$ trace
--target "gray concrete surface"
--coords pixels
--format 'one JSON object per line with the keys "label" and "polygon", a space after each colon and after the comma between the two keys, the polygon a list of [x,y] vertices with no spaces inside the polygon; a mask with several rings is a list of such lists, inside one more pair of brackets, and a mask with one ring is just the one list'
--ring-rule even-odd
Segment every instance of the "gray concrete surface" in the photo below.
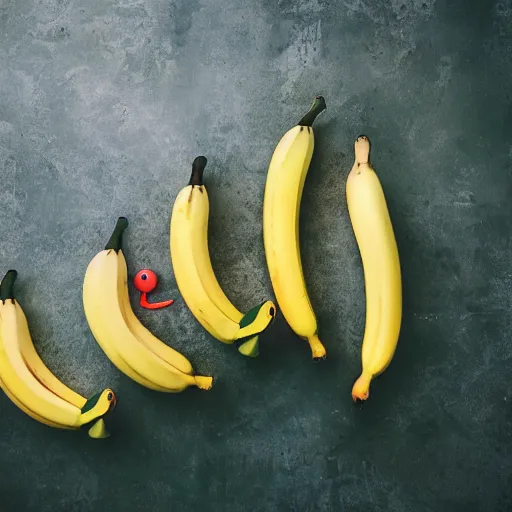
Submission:
{"label": "gray concrete surface", "polygon": [[[116,0],[1,0],[0,5],[0,274],[13,267],[19,271],[18,296],[28,316],[36,346],[49,367],[65,382],[86,396],[112,385],[120,401],[108,424],[114,436],[99,443],[77,433],[64,433],[37,424],[0,395],[0,499],[2,512],[21,511],[302,511],[506,511],[512,509],[511,390],[511,168],[512,2],[508,1],[389,0]],[[205,177],[211,200],[211,249],[214,268],[229,297],[242,311],[272,295],[264,259],[261,232],[262,198],[267,166],[276,142],[303,114],[316,94],[324,94],[329,108],[316,124],[317,146],[304,194],[301,227],[305,275],[329,359],[313,365],[308,348],[279,319],[262,341],[260,358],[252,361],[209,337],[180,301],[168,255],[168,223],[174,197],[188,179],[193,158],[202,153],[210,159]],[[188,356],[198,371],[216,376],[216,386],[207,394],[192,389],[171,397],[148,391],[121,375],[107,360],[89,332],[81,305],[81,284],[87,263],[105,243],[118,215],[126,215],[131,223],[125,239],[130,275],[147,265],[161,276],[155,299],[178,298],[172,308],[157,312],[136,311],[153,332]],[[404,283],[404,318],[400,344],[391,367],[373,386],[371,400],[361,408],[352,406],[349,389],[358,373],[364,318],[364,284],[360,261],[348,217],[344,194],[354,138],[363,132],[373,140],[373,160],[387,195],[401,255]]]}

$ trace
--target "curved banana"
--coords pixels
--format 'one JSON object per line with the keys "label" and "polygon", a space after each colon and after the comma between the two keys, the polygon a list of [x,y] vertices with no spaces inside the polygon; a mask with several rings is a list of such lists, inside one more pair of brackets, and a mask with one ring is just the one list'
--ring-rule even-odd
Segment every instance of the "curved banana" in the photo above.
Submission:
{"label": "curved banana", "polygon": [[258,337],[269,325],[275,316],[276,311],[274,305],[270,300],[257,305],[244,315],[228,299],[219,284],[212,267],[208,246],[208,234],[209,202],[207,190],[203,183],[203,174],[207,161],[206,157],[200,156],[195,159],[192,166],[192,174],[188,185],[179,192],[173,207],[170,224],[170,253],[176,281],[180,292],[185,302],[195,317],[210,334],[220,341],[229,344],[239,340],[247,340],[237,349],[244,355],[254,357],[258,355]]}
{"label": "curved banana", "polygon": [[324,97],[318,96],[307,114],[292,128],[284,134],[274,151],[269,167],[265,190],[263,209],[263,228],[266,259],[274,292],[279,306],[287,322],[296,334],[309,342],[314,360],[320,360],[326,358],[326,351],[318,336],[317,320],[307,293],[301,261],[299,238],[299,220],[300,206],[304,184],[314,149],[314,137],[312,125],[316,117],[326,109]]}
{"label": "curved banana", "polygon": [[369,160],[370,142],[366,136],[360,136],[355,143],[355,162],[347,180],[346,192],[349,214],[362,260],[364,272],[366,301],[366,319],[365,332],[362,347],[362,373],[353,386],[352,393],[353,400],[366,400],[369,396],[370,383],[372,379],[382,373],[390,363],[395,352],[401,326],[402,306],[401,274],[398,250],[386,201],[380,182]]}
{"label": "curved banana", "polygon": [[156,338],[135,318],[129,301],[126,262],[121,247],[123,234],[128,224],[127,218],[119,217],[113,233],[104,250],[98,253],[89,264],[85,275],[83,287],[83,301],[85,314],[90,328],[97,342],[114,365],[126,375],[145,387],[164,392],[179,392],[191,385],[210,390],[213,378],[209,377],[190,375],[192,367],[185,357]]}
{"label": "curved banana", "polygon": [[71,390],[57,379],[43,363],[34,348],[25,315],[21,307],[13,296],[13,286],[18,273],[13,270],[9,270],[0,284],[0,385],[8,397],[24,412],[35,420],[52,427],[64,429],[78,429],[84,426],[89,427],[89,435],[96,438],[109,436],[104,424],[103,417],[115,407],[116,399],[112,390],[107,389],[88,400]]}
{"label": "curved banana", "polygon": [[22,307],[17,307],[16,311],[19,333],[19,344],[22,356],[28,368],[37,380],[56,395],[73,405],[81,409],[85,404],[87,400],[83,397],[63,384],[47,367],[41,359],[34,346],[30,333],[27,320]]}
{"label": "curved banana", "polygon": [[9,399],[21,410],[26,414],[37,421],[41,423],[54,428],[67,429],[72,429],[71,427],[67,427],[51,421],[35,413],[29,409],[20,401],[18,399],[0,379],[0,386]]}

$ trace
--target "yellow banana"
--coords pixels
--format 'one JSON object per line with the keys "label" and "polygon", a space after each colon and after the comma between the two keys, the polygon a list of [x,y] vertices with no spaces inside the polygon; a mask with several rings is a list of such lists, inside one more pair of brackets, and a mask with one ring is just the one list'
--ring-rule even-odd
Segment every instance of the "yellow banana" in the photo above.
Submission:
{"label": "yellow banana", "polygon": [[[98,343],[111,362],[123,373],[128,376],[133,380],[146,387],[158,391],[166,391],[165,388],[158,386],[152,382],[144,378],[133,370],[125,361],[122,357],[115,343],[115,338],[100,332],[99,327],[91,320],[102,315],[100,303],[95,301],[91,298],[87,303],[87,308],[84,301],[84,310],[92,333]],[[86,286],[84,281],[83,293],[86,294]],[[96,293],[93,291],[87,291],[88,294]]]}
{"label": "yellow banana", "polygon": [[211,389],[212,377],[189,375],[178,368],[183,368],[190,372],[192,367],[186,358],[169,347],[156,346],[164,343],[148,334],[147,330],[139,325],[132,331],[131,327],[135,324],[133,318],[129,322],[131,306],[129,302],[126,263],[121,247],[122,243],[122,235],[128,224],[127,218],[120,217],[113,233],[104,250],[99,252],[88,265],[83,284],[83,301],[86,318],[95,339],[114,365],[125,374],[143,386],[163,392],[179,392],[192,385],[204,389]]}
{"label": "yellow banana", "polygon": [[390,363],[395,352],[400,330],[402,311],[401,273],[398,250],[390,217],[381,184],[369,160],[370,142],[366,136],[360,136],[355,143],[355,162],[347,180],[346,192],[349,214],[362,260],[364,272],[366,301],[366,322],[362,350],[362,373],[353,386],[352,393],[353,400],[366,400],[369,396],[370,383],[372,379],[382,373]]}
{"label": "yellow banana", "polygon": [[192,174],[188,185],[179,192],[173,207],[170,224],[170,253],[176,281],[182,297],[194,316],[211,335],[220,341],[230,344],[237,340],[247,340],[238,348],[242,354],[253,357],[258,356],[258,337],[269,325],[275,316],[275,306],[270,300],[256,306],[244,315],[228,299],[218,283],[211,264],[208,246],[208,234],[209,202],[207,190],[203,182],[203,174],[207,161],[205,157],[200,156],[195,159],[192,166]]}
{"label": "yellow banana", "polygon": [[[21,307],[13,296],[13,286],[18,273],[12,269],[5,276],[0,285],[0,385],[12,402],[33,419],[52,427],[66,429],[77,429],[88,425],[90,437],[97,437],[98,425],[101,424],[102,437],[109,436],[104,427],[103,417],[115,407],[115,396],[112,390],[107,389],[87,400],[65,386],[51,373],[38,356],[33,346],[25,315]],[[35,371],[28,364],[25,357],[29,359]]]}
{"label": "yellow banana", "polygon": [[0,379],[0,386],[10,400],[21,410],[26,414],[37,421],[41,423],[54,428],[67,429],[72,429],[71,427],[67,427],[53,422],[35,413],[29,409],[20,401],[18,399]]}
{"label": "yellow banana", "polygon": [[85,404],[87,400],[83,397],[66,386],[49,370],[39,356],[33,344],[26,317],[22,308],[17,306],[16,311],[19,333],[19,343],[22,356],[28,368],[37,380],[56,395],[60,397],[69,403],[81,409]]}
{"label": "yellow banana", "polygon": [[263,228],[266,259],[274,292],[279,306],[287,322],[297,335],[308,341],[315,361],[326,357],[326,351],[318,336],[317,320],[307,293],[301,261],[299,238],[299,220],[300,206],[304,184],[314,149],[314,137],[312,125],[316,118],[326,107],[324,97],[318,96],[307,114],[292,128],[284,134],[274,151],[269,167],[265,190],[263,209]]}

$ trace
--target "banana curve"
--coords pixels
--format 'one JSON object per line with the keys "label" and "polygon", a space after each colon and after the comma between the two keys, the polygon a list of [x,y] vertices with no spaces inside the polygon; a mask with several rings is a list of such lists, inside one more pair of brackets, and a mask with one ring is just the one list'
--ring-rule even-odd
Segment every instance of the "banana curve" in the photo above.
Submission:
{"label": "banana curve", "polygon": [[71,404],[80,409],[84,406],[87,400],[83,397],[68,387],[58,379],[55,376],[48,368],[42,360],[36,350],[31,337],[27,319],[19,303],[14,300],[18,325],[20,331],[19,344],[22,356],[28,368],[37,380],[44,386],[56,395]]}
{"label": "banana curve", "polygon": [[0,386],[9,399],[23,412],[30,417],[35,420],[50,427],[69,430],[74,430],[73,428],[53,422],[37,414],[23,404],[16,396],[0,378]]}
{"label": "banana curve", "polygon": [[130,302],[127,284],[128,276],[126,261],[122,249],[117,252],[119,269],[118,278],[118,291],[120,299],[121,311],[126,322],[129,328],[136,337],[150,350],[167,363],[173,366],[178,370],[189,375],[193,374],[193,367],[186,357],[153,335],[140,321],[133,312]]}
{"label": "banana curve", "polygon": [[17,326],[15,304],[7,300],[3,305],[1,312],[0,357],[0,378],[4,384],[28,410],[54,423],[70,427],[78,427],[78,421],[80,414],[80,409],[70,404],[50,391],[35,378],[25,364],[19,347],[18,340],[19,335]]}
{"label": "banana curve", "polygon": [[208,295],[217,308],[225,314],[233,323],[239,324],[243,315],[228,298],[220,286],[212,266],[208,243],[209,199],[206,187],[203,185],[200,192],[198,187],[192,188],[192,207],[194,211],[191,216],[192,222],[191,230],[198,235],[192,238],[193,246],[192,252],[195,258],[195,264]]}
{"label": "banana curve", "polygon": [[159,386],[144,377],[127,364],[116,345],[114,343],[110,331],[103,328],[104,322],[103,315],[107,304],[103,304],[97,297],[101,292],[102,284],[101,279],[98,283],[98,277],[95,266],[102,264],[98,260],[104,257],[107,251],[101,251],[91,260],[86,271],[83,286],[83,301],[84,311],[92,334],[96,341],[113,365],[124,374],[139,384],[147,388],[157,391],[166,391],[165,387]]}
{"label": "banana curve", "polygon": [[174,204],[170,224],[170,249],[172,264],[177,285],[186,304],[198,322],[213,336],[220,341],[230,344],[235,340],[239,326],[229,318],[213,303],[203,283],[197,268],[196,257],[193,250],[193,237],[198,235],[192,231],[191,220],[193,203],[192,186],[187,186],[179,192]]}

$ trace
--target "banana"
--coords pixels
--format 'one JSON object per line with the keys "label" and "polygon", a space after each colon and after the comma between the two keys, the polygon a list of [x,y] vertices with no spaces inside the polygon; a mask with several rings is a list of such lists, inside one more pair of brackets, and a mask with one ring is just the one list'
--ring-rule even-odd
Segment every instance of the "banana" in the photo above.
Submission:
{"label": "banana", "polygon": [[36,379],[40,381],[43,385],[55,394],[76,407],[81,409],[85,404],[87,400],[83,397],[66,386],[48,369],[39,356],[33,344],[29,329],[27,320],[22,307],[17,307],[16,311],[19,333],[19,345],[22,356],[27,366]]}
{"label": "banana", "polygon": [[136,319],[130,304],[128,290],[126,261],[121,247],[123,234],[128,224],[127,218],[120,217],[112,235],[104,250],[97,253],[88,265],[83,284],[83,302],[85,314],[90,328],[94,337],[107,356],[118,369],[133,380],[148,388],[163,392],[181,392],[189,386],[196,386],[202,389],[211,389],[213,377],[192,375],[192,365],[183,355],[169,347],[153,335]]}
{"label": "banana", "polygon": [[13,286],[17,276],[17,271],[9,270],[0,284],[0,386],[15,405],[32,418],[51,427],[65,429],[78,429],[87,425],[91,437],[109,437],[105,428],[103,417],[115,407],[116,400],[112,389],[107,389],[88,400],[71,390],[56,378],[44,364],[34,348],[25,314],[13,294]]}
{"label": "banana", "polygon": [[317,321],[306,289],[301,260],[299,240],[299,220],[300,206],[304,184],[314,149],[314,137],[312,125],[317,116],[326,109],[325,98],[318,96],[307,114],[301,119],[297,125],[286,132],[279,142],[270,161],[265,190],[263,209],[263,231],[266,259],[274,292],[279,306],[287,322],[296,334],[309,342],[313,359],[317,361],[326,358],[326,351],[318,336]]}
{"label": "banana", "polygon": [[26,414],[37,421],[48,426],[55,428],[64,429],[68,429],[72,430],[72,427],[67,427],[51,421],[35,413],[29,409],[21,402],[18,399],[14,394],[10,392],[9,388],[5,385],[0,378],[0,386],[11,401],[21,410]]}
{"label": "banana", "polygon": [[254,357],[258,355],[258,336],[269,326],[276,314],[276,309],[272,301],[266,301],[254,307],[245,314],[241,313],[230,301],[220,287],[212,267],[208,246],[208,234],[209,202],[207,190],[203,182],[203,174],[207,161],[206,157],[200,156],[193,161],[192,174],[188,185],[179,192],[175,200],[170,221],[170,254],[176,281],[180,292],[187,306],[198,321],[211,335],[223,343],[230,344],[238,340],[245,340],[238,349],[243,355]]}
{"label": "banana", "polygon": [[347,180],[346,192],[349,214],[363,264],[365,283],[366,305],[366,322],[362,350],[362,372],[352,388],[352,396],[354,400],[366,400],[369,396],[370,382],[387,368],[393,358],[397,344],[401,325],[402,307],[402,295],[401,274],[398,250],[386,201],[380,181],[369,160],[370,142],[366,136],[360,136],[355,143],[355,162]]}

